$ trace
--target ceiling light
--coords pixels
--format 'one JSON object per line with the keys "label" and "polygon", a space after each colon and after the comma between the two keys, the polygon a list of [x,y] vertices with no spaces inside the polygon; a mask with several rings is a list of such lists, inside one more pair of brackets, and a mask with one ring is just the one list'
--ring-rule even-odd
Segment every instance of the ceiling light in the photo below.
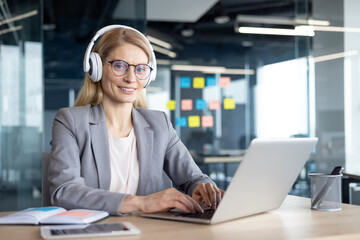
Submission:
{"label": "ceiling light", "polygon": [[33,16],[38,14],[38,11],[37,10],[33,10],[33,11],[28,12],[17,16],[15,17],[10,18],[0,21],[0,25],[1,25],[12,22],[20,20],[26,18]]}
{"label": "ceiling light", "polygon": [[224,74],[229,74],[233,75],[231,74],[240,75],[254,75],[255,73],[256,72],[252,69],[229,69],[227,67],[223,73]]}
{"label": "ceiling light", "polygon": [[314,30],[316,31],[320,31],[337,32],[355,32],[359,33],[360,32],[360,28],[343,27],[329,26],[314,26]]}
{"label": "ceiling light", "polygon": [[225,15],[221,15],[223,16],[218,16],[214,18],[215,23],[220,24],[224,24],[229,22],[230,21],[230,17]]}
{"label": "ceiling light", "polygon": [[169,43],[154,37],[149,35],[147,35],[148,40],[153,43],[160,46],[165,48],[167,49],[171,49],[173,48],[171,44]]}
{"label": "ceiling light", "polygon": [[48,23],[50,24],[43,24],[43,30],[46,31],[50,31],[56,29],[56,25],[54,24]]}
{"label": "ceiling light", "polygon": [[268,16],[264,16],[246,15],[237,15],[236,19],[236,23],[237,22],[245,23],[243,22],[250,23],[255,23],[270,24],[289,25],[294,25],[294,19],[286,18],[281,18]]}
{"label": "ceiling light", "polygon": [[152,46],[154,51],[156,51],[161,53],[167,55],[172,58],[174,58],[178,55],[176,53],[167,49],[154,45],[155,46]]}
{"label": "ceiling light", "polygon": [[203,66],[185,65],[172,65],[171,69],[173,70],[182,71],[191,71],[208,72],[212,72],[212,73],[216,72],[220,72],[225,71],[225,67],[209,66]]}
{"label": "ceiling light", "polygon": [[309,19],[308,21],[307,19],[307,24],[311,25],[324,26],[329,26],[330,24],[330,22],[325,20],[319,20]]}
{"label": "ceiling light", "polygon": [[255,44],[251,41],[242,41],[241,44],[243,47],[251,47]]}
{"label": "ceiling light", "polygon": [[316,34],[309,28],[291,29],[273,28],[269,28],[251,27],[239,27],[238,29],[239,33],[254,34],[274,35],[296,36],[313,36]]}
{"label": "ceiling light", "polygon": [[170,65],[171,63],[171,61],[167,59],[158,59],[156,61],[158,66],[159,65]]}
{"label": "ceiling light", "polygon": [[14,32],[22,29],[23,28],[20,24],[20,26],[12,27],[2,30],[0,30],[0,35],[2,35],[10,32]]}
{"label": "ceiling light", "polygon": [[252,75],[255,73],[254,70],[250,69],[229,69],[224,67],[218,66],[204,66],[184,65],[172,65],[171,68],[172,70],[179,71],[190,71],[208,73],[214,73],[227,74],[246,75]]}
{"label": "ceiling light", "polygon": [[194,34],[194,30],[191,28],[187,28],[189,29],[185,29],[181,30],[181,35],[185,37],[192,37]]}
{"label": "ceiling light", "polygon": [[[354,51],[350,51],[338,53],[326,55],[315,57],[312,58],[315,63],[331,60],[352,56],[358,55],[358,51],[356,50],[352,50]],[[311,60],[311,57],[310,58]]]}
{"label": "ceiling light", "polygon": [[325,20],[305,19],[287,18],[268,16],[247,15],[237,15],[236,20],[237,23],[241,22],[242,23],[252,23],[269,24],[288,25],[307,24],[314,25],[329,26],[330,22]]}

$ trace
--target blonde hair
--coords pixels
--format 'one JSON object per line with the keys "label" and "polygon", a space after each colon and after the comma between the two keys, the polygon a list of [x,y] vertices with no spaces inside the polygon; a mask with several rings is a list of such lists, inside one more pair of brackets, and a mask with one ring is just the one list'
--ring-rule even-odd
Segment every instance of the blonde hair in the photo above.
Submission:
{"label": "blonde hair", "polygon": [[[151,51],[149,46],[144,37],[134,30],[122,28],[117,28],[110,31],[106,33],[99,39],[92,51],[98,53],[101,59],[106,59],[109,55],[111,51],[117,47],[127,43],[132,44],[141,48],[146,54],[150,61],[151,55]],[[88,104],[97,105],[101,103],[103,98],[103,90],[101,84],[101,80],[98,82],[93,82],[87,73],[84,79],[84,81],[76,100],[74,106],[83,106]],[[133,104],[135,108],[136,107],[140,107],[147,108],[146,92],[145,89],[142,89],[138,97]]]}

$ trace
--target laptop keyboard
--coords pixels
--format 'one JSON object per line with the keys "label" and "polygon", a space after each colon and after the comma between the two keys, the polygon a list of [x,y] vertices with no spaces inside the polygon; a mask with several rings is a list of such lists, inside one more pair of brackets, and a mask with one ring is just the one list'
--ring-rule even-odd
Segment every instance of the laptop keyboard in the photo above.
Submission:
{"label": "laptop keyboard", "polygon": [[204,210],[204,213],[180,213],[175,216],[177,216],[193,218],[210,219],[211,219],[215,211],[213,210],[207,209],[209,210]]}

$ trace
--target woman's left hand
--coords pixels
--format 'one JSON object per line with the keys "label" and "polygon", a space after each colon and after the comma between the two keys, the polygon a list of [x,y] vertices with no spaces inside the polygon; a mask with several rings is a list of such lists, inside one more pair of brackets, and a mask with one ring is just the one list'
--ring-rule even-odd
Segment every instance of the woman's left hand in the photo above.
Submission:
{"label": "woman's left hand", "polygon": [[193,191],[192,198],[200,204],[203,202],[209,207],[210,207],[214,210],[216,209],[222,198],[225,192],[214,185],[210,183],[199,183]]}

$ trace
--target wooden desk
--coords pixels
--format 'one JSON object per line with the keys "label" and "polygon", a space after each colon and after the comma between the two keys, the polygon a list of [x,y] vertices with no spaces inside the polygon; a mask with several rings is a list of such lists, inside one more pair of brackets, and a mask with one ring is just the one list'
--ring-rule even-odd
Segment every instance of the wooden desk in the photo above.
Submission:
{"label": "wooden desk", "polygon": [[[310,199],[292,196],[288,196],[283,204],[279,209],[265,213],[219,224],[213,225],[204,225],[161,220],[150,219],[133,216],[121,217],[110,217],[101,221],[103,223],[130,221],[142,231],[141,235],[128,237],[110,237],[101,239],[144,239],[171,240],[212,239],[216,240],[237,239],[325,239],[360,239],[360,206],[343,204],[343,210],[335,212],[323,212],[310,209]],[[0,226],[0,239],[12,240],[25,239],[32,240],[41,239],[39,226]],[[8,214],[10,212],[2,212],[0,215]],[[90,238],[95,240],[101,238]]]}
{"label": "wooden desk", "polygon": [[360,180],[360,172],[343,172],[343,176],[349,177],[357,180]]}

